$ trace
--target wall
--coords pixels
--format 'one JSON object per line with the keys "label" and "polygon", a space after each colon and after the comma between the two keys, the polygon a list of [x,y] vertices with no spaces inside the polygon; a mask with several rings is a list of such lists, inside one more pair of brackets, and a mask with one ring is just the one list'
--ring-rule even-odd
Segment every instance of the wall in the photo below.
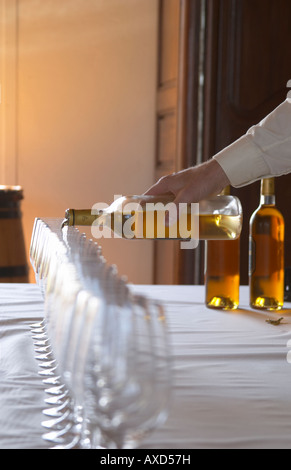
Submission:
{"label": "wall", "polygon": [[[16,164],[15,181],[7,181],[1,174],[1,184],[19,184],[24,187],[23,218],[27,248],[29,246],[34,217],[63,217],[66,207],[85,208],[99,202],[111,203],[115,194],[140,194],[153,182],[154,168],[156,63],[157,41],[157,0],[79,0],[10,0],[2,0],[6,5],[6,17],[13,17],[9,10],[16,2],[17,22],[16,44],[18,45],[16,59],[17,63],[15,135],[9,140],[16,142],[15,158]],[[129,241],[103,238],[100,242],[108,262],[116,264],[120,273],[127,275],[130,281],[136,283],[152,283],[153,265],[153,246],[151,241]],[[7,161],[8,155],[2,153],[2,161]]]}

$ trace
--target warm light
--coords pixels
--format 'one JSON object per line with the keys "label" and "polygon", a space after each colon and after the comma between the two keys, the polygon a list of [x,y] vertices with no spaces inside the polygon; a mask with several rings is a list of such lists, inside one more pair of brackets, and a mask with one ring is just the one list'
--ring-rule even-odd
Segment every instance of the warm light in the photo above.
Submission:
{"label": "warm light", "polygon": [[260,296],[256,298],[254,305],[254,307],[259,308],[271,310],[280,310],[282,307],[278,301],[274,298],[269,297],[271,298]]}
{"label": "warm light", "polygon": [[22,190],[22,187],[21,186],[5,185],[0,185],[0,191],[18,191]]}
{"label": "warm light", "polygon": [[216,307],[221,307],[222,299],[219,297],[213,297],[211,300],[210,305]]}

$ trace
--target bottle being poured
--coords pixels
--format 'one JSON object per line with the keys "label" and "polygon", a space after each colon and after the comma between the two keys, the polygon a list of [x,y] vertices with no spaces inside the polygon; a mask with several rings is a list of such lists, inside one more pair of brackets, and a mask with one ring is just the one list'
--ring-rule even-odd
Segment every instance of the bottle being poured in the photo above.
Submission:
{"label": "bottle being poured", "polygon": [[242,210],[240,202],[236,197],[228,195],[222,195],[197,203],[186,204],[182,203],[177,206],[174,202],[174,194],[159,196],[125,196],[115,199],[111,205],[101,209],[98,203],[90,209],[79,210],[75,209],[67,209],[62,226],[92,226],[92,233],[96,238],[113,236],[131,239],[162,239],[181,240],[198,239],[203,240],[212,239],[233,240],[239,237],[242,226]]}

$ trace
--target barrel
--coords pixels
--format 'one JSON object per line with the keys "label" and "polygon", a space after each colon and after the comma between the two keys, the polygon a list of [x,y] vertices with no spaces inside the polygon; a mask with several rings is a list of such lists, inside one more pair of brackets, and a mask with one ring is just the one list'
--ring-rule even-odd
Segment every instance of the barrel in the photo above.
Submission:
{"label": "barrel", "polygon": [[0,186],[0,283],[25,283],[29,282],[28,277],[28,268],[23,229],[22,224],[21,201],[23,198],[23,189],[19,186]]}

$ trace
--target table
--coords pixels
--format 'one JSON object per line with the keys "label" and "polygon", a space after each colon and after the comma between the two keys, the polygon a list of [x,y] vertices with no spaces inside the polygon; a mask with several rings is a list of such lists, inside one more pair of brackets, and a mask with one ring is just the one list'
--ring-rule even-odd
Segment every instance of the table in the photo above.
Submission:
{"label": "table", "polygon": [[[291,449],[291,351],[291,341],[291,303],[287,304],[279,314],[251,310],[248,306],[248,290],[246,286],[241,287],[241,308],[234,312],[215,311],[204,307],[204,286],[131,286],[134,291],[163,301],[166,311],[171,342],[174,380],[170,415],[165,425],[147,438],[142,447],[148,449],[229,449],[264,448]],[[30,324],[43,318],[43,300],[36,284],[1,284],[0,292],[0,449],[44,449],[50,446],[41,437],[44,430],[42,426],[45,393],[34,354]],[[277,327],[266,322],[270,318],[278,319],[278,315],[285,318]]]}

